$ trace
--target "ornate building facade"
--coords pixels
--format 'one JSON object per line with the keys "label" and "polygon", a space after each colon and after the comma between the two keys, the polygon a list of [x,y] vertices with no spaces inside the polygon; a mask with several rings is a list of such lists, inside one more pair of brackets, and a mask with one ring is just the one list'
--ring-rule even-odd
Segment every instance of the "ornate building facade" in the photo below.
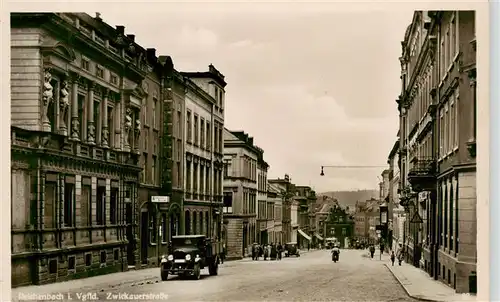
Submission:
{"label": "ornate building facade", "polygon": [[124,270],[138,262],[139,254],[134,243],[139,242],[137,197],[141,170],[139,163],[142,102],[141,84],[152,67],[145,50],[135,43],[133,38],[124,34],[123,28],[111,28],[98,17],[93,18],[85,14],[69,13],[40,13],[18,14],[11,14],[11,62],[12,186],[15,193],[12,197],[12,286],[48,283]]}
{"label": "ornate building facade", "polygon": [[407,31],[402,46],[402,93],[397,102],[400,113],[400,159],[401,173],[400,202],[408,213],[405,224],[406,242],[410,262],[426,270],[430,275],[454,288],[460,293],[468,291],[468,277],[476,268],[476,166],[475,155],[476,133],[476,95],[475,88],[476,62],[475,13],[471,11],[417,11]]}

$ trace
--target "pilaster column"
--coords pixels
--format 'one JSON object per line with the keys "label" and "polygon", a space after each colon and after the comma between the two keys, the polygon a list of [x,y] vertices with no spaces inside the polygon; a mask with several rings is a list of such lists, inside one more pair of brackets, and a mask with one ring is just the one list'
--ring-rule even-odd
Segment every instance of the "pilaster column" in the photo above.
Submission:
{"label": "pilaster column", "polygon": [[87,127],[88,131],[87,136],[87,143],[91,144],[95,144],[95,134],[94,113],[94,90],[96,86],[95,82],[89,82],[88,91],[88,103],[87,110],[88,108],[87,118],[88,116]]}
{"label": "pilaster column", "polygon": [[75,73],[73,73],[72,75],[71,73],[70,81],[72,86],[71,107],[71,139],[76,141],[80,141],[80,126],[78,118],[78,87],[79,75]]}
{"label": "pilaster column", "polygon": [[102,135],[101,139],[102,145],[103,147],[108,148],[109,146],[109,139],[108,118],[108,103],[109,91],[108,89],[104,89],[103,93],[103,97],[102,112],[103,110],[102,118],[103,116],[102,123]]}

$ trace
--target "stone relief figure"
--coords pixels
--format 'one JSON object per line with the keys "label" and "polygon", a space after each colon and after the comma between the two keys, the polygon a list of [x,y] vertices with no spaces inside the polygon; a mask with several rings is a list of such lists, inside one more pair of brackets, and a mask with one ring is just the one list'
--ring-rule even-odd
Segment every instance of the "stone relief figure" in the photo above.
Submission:
{"label": "stone relief figure", "polygon": [[125,118],[125,126],[124,124],[125,131],[125,145],[130,146],[130,133],[132,129],[132,110],[129,108],[127,108]]}
{"label": "stone relief figure", "polygon": [[87,140],[90,144],[90,142],[95,142],[95,126],[92,122],[92,124],[89,124],[88,127]]}
{"label": "stone relief figure", "polygon": [[48,108],[50,104],[53,100],[53,87],[51,84],[52,76],[49,70],[46,70],[45,73],[44,78],[43,93],[42,97],[43,103],[43,107],[42,118],[43,122],[44,130],[49,131],[50,131],[50,122],[47,115],[48,111]]}
{"label": "stone relief figure", "polygon": [[67,81],[63,81],[61,86],[60,93],[59,107],[60,107],[60,117],[61,128],[66,131],[66,125],[68,110],[70,104],[69,99],[69,85]]}
{"label": "stone relief figure", "polygon": [[136,119],[135,122],[135,139],[134,148],[137,149],[139,148],[139,138],[141,130],[141,123],[140,119]]}

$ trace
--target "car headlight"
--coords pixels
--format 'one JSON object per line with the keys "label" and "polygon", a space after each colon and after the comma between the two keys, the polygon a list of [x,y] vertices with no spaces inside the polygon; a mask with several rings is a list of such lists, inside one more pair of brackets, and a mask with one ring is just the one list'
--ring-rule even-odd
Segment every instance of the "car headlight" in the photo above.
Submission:
{"label": "car headlight", "polygon": [[188,254],[185,256],[185,260],[189,261],[190,259],[191,261],[191,256],[192,255]]}
{"label": "car headlight", "polygon": [[173,255],[168,255],[167,260],[172,261],[174,259]]}

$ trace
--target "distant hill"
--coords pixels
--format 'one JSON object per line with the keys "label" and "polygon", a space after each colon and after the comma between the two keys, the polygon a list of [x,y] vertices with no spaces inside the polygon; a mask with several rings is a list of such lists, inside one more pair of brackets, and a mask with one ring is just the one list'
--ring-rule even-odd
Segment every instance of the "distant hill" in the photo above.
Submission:
{"label": "distant hill", "polygon": [[316,195],[321,196],[327,196],[331,198],[337,199],[339,204],[343,207],[349,206],[350,209],[355,209],[356,201],[364,201],[368,200],[373,197],[374,198],[379,198],[379,190],[359,190],[357,191],[335,191],[320,193]]}

